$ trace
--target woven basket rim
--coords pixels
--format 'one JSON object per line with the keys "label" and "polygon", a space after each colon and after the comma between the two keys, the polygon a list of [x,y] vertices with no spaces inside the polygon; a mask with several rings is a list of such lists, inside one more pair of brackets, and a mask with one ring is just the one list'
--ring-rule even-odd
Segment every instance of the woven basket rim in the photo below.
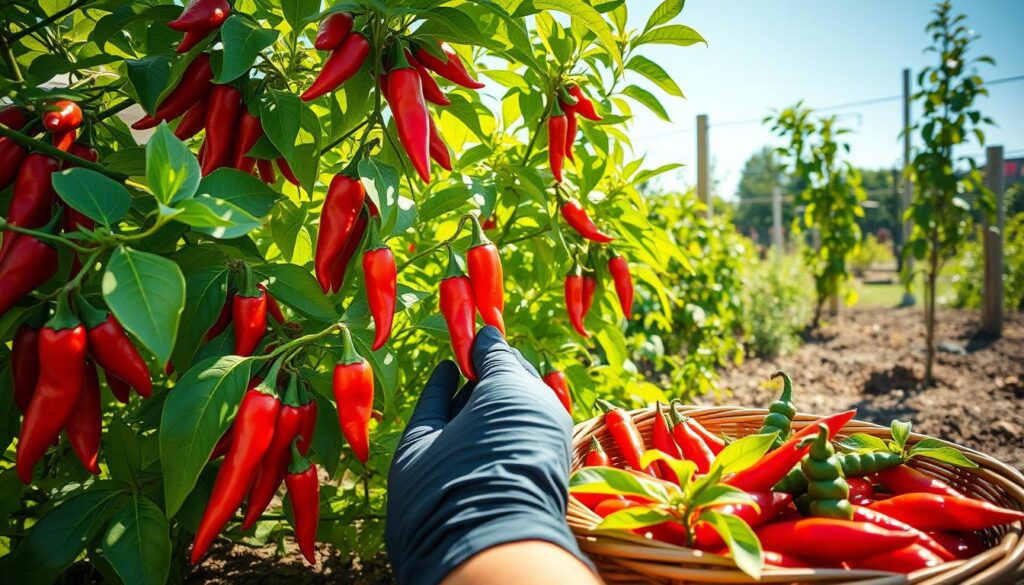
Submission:
{"label": "woven basket rim", "polygon": [[[755,583],[751,578],[737,569],[729,558],[629,534],[593,530],[601,518],[571,495],[566,517],[582,549],[595,560],[602,574],[609,582],[702,583]],[[1016,523],[983,532],[992,547],[971,559],[953,561],[905,575],[880,571],[829,569],[791,569],[766,566],[760,583],[859,583],[886,584],[921,583],[936,584],[1011,582],[1024,576],[1024,524]],[[1010,508],[1024,510],[1024,474],[986,454],[968,447],[919,433],[910,433],[908,445],[929,438],[957,449],[978,465],[977,469],[958,468],[933,460],[914,459],[909,464],[925,473],[938,477],[971,495]],[[736,406],[703,406],[691,405],[676,409],[682,414],[696,419],[715,433],[726,428],[749,434],[758,428],[767,409]],[[575,425],[573,432],[572,471],[580,468],[590,445],[590,438],[597,436],[613,461],[619,458],[617,447],[607,434],[603,414]],[[890,428],[853,418],[839,433],[839,437],[861,432],[888,438]],[[627,411],[648,443],[655,411],[654,406]],[[824,416],[799,411],[793,421],[793,429],[800,429]]]}

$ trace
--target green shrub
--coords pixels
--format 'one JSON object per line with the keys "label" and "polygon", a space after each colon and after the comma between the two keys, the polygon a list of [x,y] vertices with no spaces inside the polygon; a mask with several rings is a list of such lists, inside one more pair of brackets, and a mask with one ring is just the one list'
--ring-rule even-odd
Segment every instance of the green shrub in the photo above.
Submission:
{"label": "green shrub", "polygon": [[862,276],[875,265],[886,264],[892,264],[895,259],[890,243],[880,243],[875,235],[869,233],[859,247],[852,252],[849,260],[855,274],[859,276]]}
{"label": "green shrub", "polygon": [[808,323],[813,313],[813,297],[807,293],[813,285],[813,278],[808,272],[799,255],[788,255],[780,258],[771,256],[766,260],[751,266],[744,277],[743,322],[745,330],[744,345],[749,353],[762,357],[770,357],[787,353],[797,348],[800,343],[800,333]]}
{"label": "green shrub", "polygon": [[[984,249],[980,227],[976,238],[962,246],[954,265],[952,283],[954,294],[951,305],[960,308],[980,308],[982,300],[984,275]],[[1005,226],[1003,283],[1004,287],[1004,307],[1012,311],[1024,311],[1024,213],[1019,213],[1008,219]]]}

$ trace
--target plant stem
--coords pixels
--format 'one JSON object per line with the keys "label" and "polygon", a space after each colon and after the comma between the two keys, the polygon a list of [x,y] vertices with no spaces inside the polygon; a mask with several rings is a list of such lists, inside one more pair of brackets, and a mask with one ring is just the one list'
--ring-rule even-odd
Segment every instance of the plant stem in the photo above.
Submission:
{"label": "plant stem", "polygon": [[123,182],[127,181],[128,175],[111,171],[103,166],[61,150],[51,145],[0,124],[0,137],[7,137],[20,144],[58,159],[73,163],[77,166],[101,173],[116,181]]}
{"label": "plant stem", "polygon": [[432,254],[439,249],[448,246],[456,240],[461,232],[465,222],[469,219],[470,215],[464,215],[461,218],[453,235],[448,238],[435,243],[421,252],[414,255],[399,265],[397,270],[399,274],[407,267],[419,259]]}
{"label": "plant stem", "polygon": [[369,121],[365,120],[360,123],[344,134],[340,137],[321,149],[320,154],[322,156],[329,152],[334,148],[356,133],[360,129],[366,125]]}
{"label": "plant stem", "polygon": [[68,239],[58,235],[10,224],[5,220],[0,217],[0,231],[9,231],[31,236],[37,239],[63,245],[79,252],[91,252],[94,248],[81,246],[72,242]]}
{"label": "plant stem", "polygon": [[0,36],[0,43],[3,47],[4,56],[11,70],[12,78],[14,82],[20,85],[25,81],[18,64],[11,45],[11,41],[5,36]]}
{"label": "plant stem", "polygon": [[117,114],[126,109],[132,106],[135,102],[131,99],[127,99],[99,113],[95,117],[95,121],[101,121]]}
{"label": "plant stem", "polygon": [[42,20],[33,25],[14,33],[10,42],[15,42],[24,37],[70,14],[75,11],[81,9],[97,0],[78,0],[65,8]]}

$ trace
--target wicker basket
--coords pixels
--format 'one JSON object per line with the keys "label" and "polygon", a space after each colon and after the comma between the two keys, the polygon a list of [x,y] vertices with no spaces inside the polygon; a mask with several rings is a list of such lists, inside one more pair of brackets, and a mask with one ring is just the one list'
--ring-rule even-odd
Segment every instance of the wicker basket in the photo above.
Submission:
{"label": "wicker basket", "polygon": [[[610,583],[753,583],[753,579],[738,570],[729,558],[624,533],[598,532],[593,529],[602,519],[571,496],[567,515],[568,521],[582,548],[596,563],[603,578]],[[984,536],[991,549],[970,559],[954,561],[906,575],[864,570],[765,568],[760,583],[815,583],[904,584],[1014,583],[1024,577],[1024,528],[1018,523],[985,531]],[[913,459],[912,466],[940,478],[968,494],[1007,508],[1024,510],[1024,474],[981,453],[954,445],[979,466],[975,469],[963,469],[924,459]],[[734,407],[685,407],[682,413],[696,419],[711,431],[735,437],[744,436],[758,430],[766,410]],[[574,428],[572,469],[580,468],[589,449],[591,437],[597,437],[615,464],[621,461],[621,455],[608,433],[602,416],[579,424]],[[845,426],[839,436],[861,432],[888,439],[889,428],[854,420]],[[654,418],[653,408],[630,412],[642,434],[649,442]],[[799,413],[794,420],[794,429],[799,429],[821,417]],[[927,437],[913,433],[910,444]]]}

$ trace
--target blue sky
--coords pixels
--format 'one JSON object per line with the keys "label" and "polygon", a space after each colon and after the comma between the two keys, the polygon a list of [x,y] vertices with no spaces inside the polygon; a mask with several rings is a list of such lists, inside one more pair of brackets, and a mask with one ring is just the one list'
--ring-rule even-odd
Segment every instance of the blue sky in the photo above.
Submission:
{"label": "blue sky", "polygon": [[[714,124],[764,117],[772,109],[790,105],[802,98],[810,106],[822,107],[896,95],[901,93],[901,71],[905,66],[917,70],[931,62],[931,56],[922,52],[928,41],[924,31],[933,3],[919,0],[689,0],[676,22],[694,27],[710,42],[708,47],[647,46],[640,52],[664,66],[686,94],[686,99],[666,97],[662,100],[673,121],[667,124],[638,105],[630,134],[638,154],[646,153],[649,167],[676,161],[687,165],[670,183],[695,184],[695,115],[709,114],[712,163],[718,194],[731,199],[744,161],[759,147],[777,142],[760,122],[718,126]],[[981,36],[975,49],[996,59],[995,67],[984,66],[979,73],[987,80],[1024,75],[1024,0],[959,0],[953,7],[968,14],[967,24]],[[854,131],[849,135],[852,162],[863,167],[892,167],[900,162],[901,102],[897,100],[829,112],[841,115],[841,122]],[[1024,156],[1024,80],[993,86],[980,105],[1000,126],[986,130],[988,144],[1003,144],[1008,155]],[[640,29],[658,1],[629,0],[630,24]],[[961,152],[982,152],[976,145]]]}

